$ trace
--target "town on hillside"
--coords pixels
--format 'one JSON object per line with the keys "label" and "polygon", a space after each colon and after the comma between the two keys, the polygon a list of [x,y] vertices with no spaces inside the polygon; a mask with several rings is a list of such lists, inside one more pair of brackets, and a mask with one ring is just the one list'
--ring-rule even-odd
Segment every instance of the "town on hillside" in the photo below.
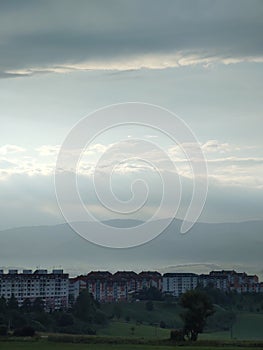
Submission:
{"label": "town on hillside", "polygon": [[119,271],[113,274],[108,271],[91,271],[86,275],[82,275],[72,278],[61,269],[56,269],[51,272],[44,269],[19,271],[15,269],[11,269],[5,273],[4,270],[0,270],[0,296],[8,300],[12,297],[16,298],[20,307],[27,298],[32,302],[38,298],[42,299],[46,311],[65,309],[74,304],[81,292],[86,289],[93,295],[94,299],[102,303],[109,303],[136,300],[136,296],[140,291],[153,287],[157,290],[164,296],[179,297],[187,291],[192,290],[199,286],[206,288],[206,287],[211,286],[224,292],[249,293],[263,293],[263,282],[259,282],[258,275],[249,275],[245,272],[241,273],[232,270],[212,271],[208,274],[183,273],[179,272],[162,274],[156,271],[143,271],[139,273],[132,271]]}

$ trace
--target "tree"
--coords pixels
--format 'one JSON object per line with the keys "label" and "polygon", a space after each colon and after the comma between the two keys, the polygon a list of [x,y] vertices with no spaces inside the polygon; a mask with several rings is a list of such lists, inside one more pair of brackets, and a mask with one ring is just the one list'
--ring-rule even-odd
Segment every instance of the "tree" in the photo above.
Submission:
{"label": "tree", "polygon": [[135,327],[133,326],[129,329],[131,329],[131,334],[134,335],[135,333]]}
{"label": "tree", "polygon": [[0,313],[5,314],[7,309],[7,303],[5,298],[4,297],[3,295],[0,299]]}
{"label": "tree", "polygon": [[18,302],[14,295],[15,294],[12,294],[10,300],[9,298],[8,303],[7,305],[9,310],[17,310],[18,308]]}
{"label": "tree", "polygon": [[152,286],[148,288],[145,287],[137,293],[136,292],[135,297],[136,299],[145,300],[159,301],[163,299],[163,297],[161,291],[157,288],[153,286]]}
{"label": "tree", "polygon": [[73,311],[74,315],[82,321],[87,322],[93,322],[96,313],[97,307],[97,305],[92,295],[92,294],[89,293],[87,289],[84,289],[79,295],[74,306],[73,307]]}
{"label": "tree", "polygon": [[170,332],[170,339],[173,341],[178,342],[176,341],[182,342],[180,341],[185,341],[184,336],[184,330],[180,329],[175,329]]}
{"label": "tree", "polygon": [[119,320],[121,318],[122,314],[122,308],[120,304],[115,304],[114,307],[113,312],[115,317]]}
{"label": "tree", "polygon": [[5,325],[0,325],[0,336],[6,336],[8,333],[8,327]]}
{"label": "tree", "polygon": [[208,295],[201,291],[197,290],[193,290],[185,293],[181,296],[180,301],[180,305],[186,310],[181,314],[184,324],[184,333],[190,341],[196,341],[198,337],[198,334],[203,332],[204,326],[205,326],[207,317],[208,317],[214,313],[213,305]]}
{"label": "tree", "polygon": [[44,310],[44,302],[42,298],[35,298],[34,303],[33,301],[33,305],[32,307],[33,311],[38,312],[43,312]]}
{"label": "tree", "polygon": [[57,323],[59,325],[57,326],[64,327],[70,326],[74,324],[74,319],[72,315],[68,313],[62,312],[63,313],[58,313]]}
{"label": "tree", "polygon": [[30,300],[31,299],[26,298],[25,300],[24,298],[21,308],[23,312],[28,313],[32,311],[32,304]]}

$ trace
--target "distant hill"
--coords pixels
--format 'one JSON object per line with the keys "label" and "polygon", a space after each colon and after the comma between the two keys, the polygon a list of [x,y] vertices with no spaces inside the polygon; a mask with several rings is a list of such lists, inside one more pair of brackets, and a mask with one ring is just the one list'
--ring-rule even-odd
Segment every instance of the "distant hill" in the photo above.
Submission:
{"label": "distant hill", "polygon": [[[185,236],[179,233],[181,221],[174,219],[170,225],[160,236],[148,243],[138,247],[125,249],[112,249],[98,246],[86,241],[74,232],[68,224],[49,226],[23,227],[0,231],[0,267],[34,267],[40,266],[49,268],[61,266],[72,274],[88,272],[93,269],[106,269],[110,270],[133,269],[138,271],[144,269],[155,269],[163,272],[176,270],[181,271],[208,272],[212,269],[228,268],[260,274],[262,278],[263,221],[253,221],[238,223],[209,224],[205,223],[197,223]],[[141,221],[125,220],[112,220],[105,223],[117,227],[130,227],[138,225]],[[90,230],[95,230],[92,221],[89,225]]]}
{"label": "distant hill", "polygon": [[105,224],[113,227],[124,228],[128,228],[135,227],[144,223],[143,221],[137,220],[130,220],[132,219],[126,220],[117,219],[113,219],[111,220],[101,221]]}

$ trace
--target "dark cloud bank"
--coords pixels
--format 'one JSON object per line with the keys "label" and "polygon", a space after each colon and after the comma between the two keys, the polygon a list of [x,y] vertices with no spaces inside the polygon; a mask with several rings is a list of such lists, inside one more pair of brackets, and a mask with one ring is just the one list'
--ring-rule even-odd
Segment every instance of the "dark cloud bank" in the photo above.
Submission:
{"label": "dark cloud bank", "polygon": [[234,59],[259,60],[262,56],[263,41],[262,37],[263,27],[263,2],[258,0],[246,1],[210,1],[204,0],[196,1],[192,0],[180,1],[109,1],[53,1],[37,2],[29,1],[9,1],[0,3],[0,77],[20,76],[17,70],[29,70],[23,74],[31,74],[30,69],[39,70],[56,66],[100,60],[105,63],[128,58],[132,59],[145,54],[158,55],[180,53],[182,57],[196,55],[201,59],[216,57],[220,59]]}

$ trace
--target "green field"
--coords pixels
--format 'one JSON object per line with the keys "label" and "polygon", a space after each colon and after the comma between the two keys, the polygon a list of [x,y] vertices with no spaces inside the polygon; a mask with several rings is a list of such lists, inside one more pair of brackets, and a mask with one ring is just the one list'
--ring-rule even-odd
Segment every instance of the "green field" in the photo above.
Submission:
{"label": "green field", "polygon": [[[55,343],[43,341],[44,342],[9,342],[11,343],[4,342],[0,342],[0,349],[3,350],[85,350],[135,350],[170,350],[174,348],[173,346],[162,346],[140,345],[119,345],[97,344],[75,344],[59,343]],[[215,350],[213,349],[221,350],[225,350],[225,347],[212,347],[208,346],[204,347],[194,346],[195,347],[184,346],[183,349],[186,350]],[[228,350],[247,350],[251,349],[258,350],[261,348],[237,347],[227,347]]]}
{"label": "green field", "polygon": [[[164,321],[173,325],[178,328],[182,326],[180,318],[180,308],[175,304],[170,304],[155,302],[153,311],[147,311],[143,302],[136,303],[125,303],[121,304],[121,311],[119,317],[114,316],[114,304],[102,305],[102,309],[112,316],[110,322],[106,325],[97,329],[97,336],[91,338],[87,337],[86,342],[78,341],[76,335],[76,341],[68,342],[60,334],[50,334],[52,342],[47,340],[48,334],[46,333],[38,334],[39,338],[35,341],[26,341],[13,339],[5,342],[0,340],[0,350],[65,350],[147,350],[164,350],[173,349],[174,345],[169,345],[170,328],[159,328],[160,321]],[[230,331],[207,332],[199,335],[200,342],[199,345],[191,347],[187,346],[183,346],[183,350],[210,350],[215,349],[222,350],[227,348],[228,350],[257,349],[256,347],[247,347],[253,343],[246,344],[245,340],[256,341],[263,340],[263,313],[239,312],[235,321],[232,331],[232,339]],[[62,337],[57,343],[55,337]],[[140,342],[145,345],[137,345],[140,338]],[[155,344],[166,344],[164,345],[153,345]],[[234,344],[239,345],[234,348]],[[211,345],[217,345],[215,348]]]}
{"label": "green field", "polygon": [[254,340],[259,339],[263,339],[263,314],[247,313],[240,313],[237,318],[237,321],[233,328],[233,337],[239,339],[243,340],[244,339],[252,339]]}
{"label": "green field", "polygon": [[[263,340],[263,314],[249,313],[239,313],[236,321],[233,327],[232,334],[232,339],[241,340]],[[201,334],[199,337],[201,339],[211,339],[226,340],[231,339],[231,331],[226,331],[224,332],[217,332]]]}
{"label": "green field", "polygon": [[[150,324],[150,323],[159,325],[160,321],[165,321],[172,328],[180,328],[182,325],[182,321],[179,314],[181,312],[181,308],[174,303],[154,302],[154,309],[151,311],[147,311],[145,307],[145,302],[139,302],[127,303],[123,302],[118,304],[120,311],[120,316],[121,320],[125,320],[128,316],[131,321],[137,322],[137,321]],[[116,304],[102,304],[101,306],[102,310],[108,315],[114,314],[114,309],[116,306]]]}
{"label": "green field", "polygon": [[[151,338],[162,339],[169,338],[170,330],[146,325],[139,325],[130,323],[120,322],[113,322],[107,327],[99,330],[98,335],[112,336],[131,337]],[[232,339],[241,340],[263,340],[263,315],[251,314],[243,314],[239,315],[232,332]],[[204,333],[199,335],[199,339],[206,340],[231,340],[231,331],[222,331],[218,332]],[[134,332],[130,329],[134,326]]]}
{"label": "green field", "polygon": [[123,322],[119,322],[115,321],[117,322],[112,322],[106,327],[100,330],[99,330],[98,334],[100,335],[111,336],[132,337],[147,338],[169,338],[170,334],[170,330],[168,329],[163,329],[159,327],[156,327],[147,325],[131,323]]}
{"label": "green field", "polygon": [[[163,302],[154,302],[154,311],[146,311],[144,302],[139,302],[137,303],[120,303],[121,313],[119,320],[113,319],[107,327],[98,329],[97,334],[100,335],[114,336],[154,338],[168,338],[171,328],[182,328],[182,323],[180,316],[181,309],[175,304],[167,304]],[[232,339],[243,340],[263,340],[263,313],[238,312],[232,331]],[[231,339],[231,332],[229,331],[206,332],[200,336],[200,339],[210,339],[227,340]],[[109,315],[114,313],[114,304],[104,304],[101,309]],[[165,321],[167,328],[163,329],[159,327],[160,321]],[[130,321],[126,323],[125,318],[129,317]],[[134,332],[130,329],[134,326]]]}

